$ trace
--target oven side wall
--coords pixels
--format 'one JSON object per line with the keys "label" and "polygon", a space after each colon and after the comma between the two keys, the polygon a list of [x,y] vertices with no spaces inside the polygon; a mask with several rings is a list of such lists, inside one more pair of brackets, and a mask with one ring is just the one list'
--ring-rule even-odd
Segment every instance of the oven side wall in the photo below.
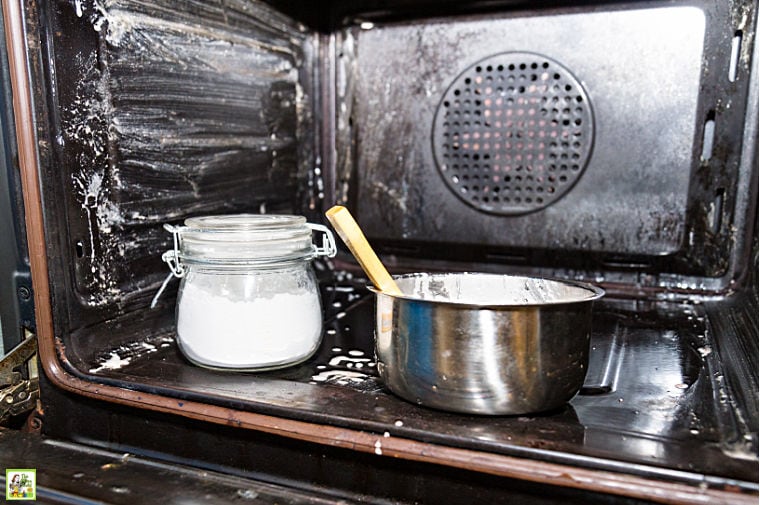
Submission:
{"label": "oven side wall", "polygon": [[161,227],[193,215],[246,212],[294,213],[309,206],[309,180],[316,158],[314,116],[316,39],[305,26],[264,3],[253,1],[201,5],[196,2],[145,2],[122,0],[106,4],[77,2],[27,2],[26,11],[30,40],[40,40],[30,50],[42,192],[56,334],[64,344],[78,330],[111,341],[103,349],[134,338],[133,314],[142,311],[150,335],[169,329],[176,285],[171,283],[155,311],[145,311],[169,269],[160,260],[162,252],[171,247],[171,236]]}

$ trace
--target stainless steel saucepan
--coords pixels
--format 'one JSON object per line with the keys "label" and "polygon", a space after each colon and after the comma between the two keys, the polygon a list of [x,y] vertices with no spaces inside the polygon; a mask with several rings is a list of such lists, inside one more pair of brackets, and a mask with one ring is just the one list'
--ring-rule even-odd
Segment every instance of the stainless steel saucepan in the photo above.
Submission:
{"label": "stainless steel saucepan", "polygon": [[390,293],[371,288],[376,294],[376,350],[380,375],[390,390],[405,399],[418,404],[454,412],[499,415],[534,413],[559,407],[574,397],[582,386],[588,365],[592,304],[604,294],[599,288],[583,283],[527,277],[473,273],[417,273],[394,278],[401,293]]}

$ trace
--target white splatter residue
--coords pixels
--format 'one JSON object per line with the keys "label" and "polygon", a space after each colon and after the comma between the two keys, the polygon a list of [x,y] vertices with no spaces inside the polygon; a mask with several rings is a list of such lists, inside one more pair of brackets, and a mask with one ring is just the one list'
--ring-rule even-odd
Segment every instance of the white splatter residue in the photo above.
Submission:
{"label": "white splatter residue", "polygon": [[121,358],[116,351],[111,351],[109,358],[100,364],[100,366],[90,369],[90,373],[95,373],[104,370],[114,370],[119,369],[127,365],[131,362],[131,358]]}
{"label": "white splatter residue", "polygon": [[[94,210],[99,233],[110,233],[113,226],[119,225],[124,222],[124,217],[114,203],[108,200],[108,191],[104,183],[105,179],[103,173],[99,172],[94,172],[88,176],[84,173],[80,173],[72,176],[73,181],[82,199],[82,207],[88,215],[88,221],[91,221],[91,215]],[[94,259],[93,229],[90,229],[92,252],[91,250],[92,259]]]}
{"label": "white splatter residue", "polygon": [[111,298],[121,294],[114,277],[113,266],[101,252],[112,251],[122,255],[126,246],[110,239],[113,227],[123,224],[124,218],[117,206],[109,198],[110,188],[119,186],[118,176],[108,172],[108,135],[106,126],[110,112],[107,87],[107,76],[102,73],[95,52],[75,57],[73,64],[77,66],[84,77],[78,85],[74,99],[63,111],[62,120],[63,128],[62,143],[73,142],[82,147],[76,160],[81,170],[71,176],[74,193],[80,202],[89,236],[81,245],[89,264],[88,269],[92,276],[86,280],[90,293],[88,301],[91,305],[108,304]]}
{"label": "white splatter residue", "polygon": [[[99,190],[95,193],[94,198],[88,183],[80,175],[72,175],[73,181],[77,188],[80,195],[83,199],[82,208],[86,211],[89,232],[90,244],[90,251],[91,259],[94,263],[95,257],[95,249],[94,232],[91,223],[91,214],[92,204],[89,203],[93,201],[97,202],[97,197]],[[93,265],[93,273],[95,267]]]}
{"label": "white splatter residue", "polygon": [[237,491],[237,495],[242,498],[248,500],[253,500],[259,497],[259,493],[253,490],[249,489],[241,489]]}
{"label": "white splatter residue", "polygon": [[104,200],[101,205],[98,206],[96,210],[96,214],[100,232],[105,233],[110,233],[112,230],[112,226],[121,224],[124,222],[124,218],[119,209],[112,201]]}
{"label": "white splatter residue", "polygon": [[383,438],[388,438],[390,437],[390,433],[386,431],[387,432],[384,432],[383,436],[385,437]]}
{"label": "white splatter residue", "polygon": [[712,353],[712,350],[710,346],[702,346],[704,347],[699,347],[697,350],[703,358],[704,357],[705,357]]}
{"label": "white splatter residue", "polygon": [[358,363],[368,363],[372,360],[368,358],[357,358],[346,356],[335,356],[330,360],[329,365],[334,367],[341,366],[352,366]]}
{"label": "white splatter residue", "polygon": [[[257,39],[239,34],[232,30],[225,33],[225,40],[214,39],[214,33],[202,24],[188,24],[170,20],[165,17],[151,16],[121,7],[118,2],[95,0],[94,4],[95,14],[91,17],[94,31],[101,33],[105,24],[107,28],[105,39],[111,46],[118,47],[125,43],[134,42],[135,38],[143,37],[145,32],[158,29],[174,33],[180,33],[191,34],[201,39],[209,40],[219,44],[224,44],[245,47],[270,49],[272,45]],[[283,61],[270,69],[285,74],[290,81],[297,82],[297,71],[289,61]],[[206,62],[211,66],[227,64],[224,60]],[[147,37],[148,43],[155,43],[154,39]],[[224,71],[223,67],[220,72]]]}
{"label": "white splatter residue", "polygon": [[77,17],[81,18],[83,15],[83,9],[82,5],[81,0],[75,0],[75,8]]}
{"label": "white splatter residue", "polygon": [[136,16],[124,12],[117,9],[107,9],[101,1],[95,1],[94,6],[97,14],[93,19],[93,29],[97,32],[101,32],[104,24],[107,26],[106,41],[113,46],[118,47],[121,43],[124,35],[132,31],[134,27]]}
{"label": "white splatter residue", "polygon": [[173,341],[170,337],[162,337],[152,343],[144,341],[131,343],[120,346],[97,360],[96,366],[90,369],[90,373],[95,373],[106,370],[118,370],[128,365],[135,359],[157,352],[160,346],[162,348],[170,346]]}
{"label": "white splatter residue", "polygon": [[[317,383],[328,383],[342,385],[354,385],[362,383],[371,378],[371,371],[367,374],[354,370],[366,368],[370,369],[376,365],[373,359],[362,357],[367,353],[358,349],[353,349],[345,351],[340,347],[334,347],[331,349],[334,354],[327,365],[317,365],[316,369],[322,371],[317,375],[312,376],[312,382]],[[344,352],[347,354],[339,354]]]}
{"label": "white splatter residue", "polygon": [[[105,89],[106,84],[99,68],[95,52],[84,56],[78,56],[73,63],[80,68],[85,78],[78,86],[77,92],[72,102],[65,110],[66,114],[64,126],[64,142],[66,138],[77,140],[88,146],[93,151],[86,156],[98,159],[107,155],[107,138],[103,128],[109,111],[108,101],[104,99]],[[80,158],[80,163],[89,160]]]}
{"label": "white splatter residue", "polygon": [[325,289],[328,291],[342,292],[347,293],[353,293],[355,290],[355,288],[350,286],[327,286]]}
{"label": "white splatter residue", "polygon": [[382,445],[380,440],[377,440],[374,445],[375,449],[375,454],[380,455],[382,455]]}
{"label": "white splatter residue", "polygon": [[320,373],[317,375],[312,376],[312,380],[319,383],[333,382],[340,385],[346,385],[352,383],[361,383],[367,380],[370,377],[366,374],[358,372],[343,370],[329,370]]}
{"label": "white splatter residue", "polygon": [[89,287],[92,291],[89,298],[89,302],[94,305],[107,304],[110,297],[121,294],[113,277],[113,269],[106,256],[97,252],[96,245],[96,235],[97,235],[101,250],[111,250],[124,257],[127,244],[121,243],[114,244],[110,236],[114,226],[123,224],[123,217],[115,204],[107,199],[108,191],[105,186],[103,173],[95,171],[88,174],[81,172],[72,176],[72,180],[81,202],[81,206],[86,216],[89,245],[86,249],[92,279],[88,281]]}
{"label": "white splatter residue", "polygon": [[396,420],[394,423],[394,424],[396,427],[400,427],[404,424],[402,420]]}

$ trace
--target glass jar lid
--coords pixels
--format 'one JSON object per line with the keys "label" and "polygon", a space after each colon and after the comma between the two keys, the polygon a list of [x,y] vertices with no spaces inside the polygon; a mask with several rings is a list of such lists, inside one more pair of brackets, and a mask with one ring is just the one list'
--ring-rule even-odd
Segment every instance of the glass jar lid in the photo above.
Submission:
{"label": "glass jar lid", "polygon": [[[247,265],[270,264],[298,260],[309,260],[318,255],[330,255],[334,246],[334,238],[324,226],[307,223],[306,217],[294,215],[277,215],[233,214],[196,217],[185,219],[184,226],[167,228],[178,238],[177,259],[189,264]],[[328,237],[322,242],[324,247],[320,248],[312,244],[312,232],[316,229],[323,232]]]}

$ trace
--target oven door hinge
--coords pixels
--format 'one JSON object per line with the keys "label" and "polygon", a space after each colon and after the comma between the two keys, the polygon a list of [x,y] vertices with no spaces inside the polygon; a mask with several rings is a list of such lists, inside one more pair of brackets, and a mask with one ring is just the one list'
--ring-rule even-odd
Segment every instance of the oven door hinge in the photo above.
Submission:
{"label": "oven door hinge", "polygon": [[31,335],[4,357],[0,361],[0,424],[9,418],[17,416],[35,408],[39,397],[39,379],[37,373],[36,363],[33,359],[37,352],[37,339],[35,335]]}

